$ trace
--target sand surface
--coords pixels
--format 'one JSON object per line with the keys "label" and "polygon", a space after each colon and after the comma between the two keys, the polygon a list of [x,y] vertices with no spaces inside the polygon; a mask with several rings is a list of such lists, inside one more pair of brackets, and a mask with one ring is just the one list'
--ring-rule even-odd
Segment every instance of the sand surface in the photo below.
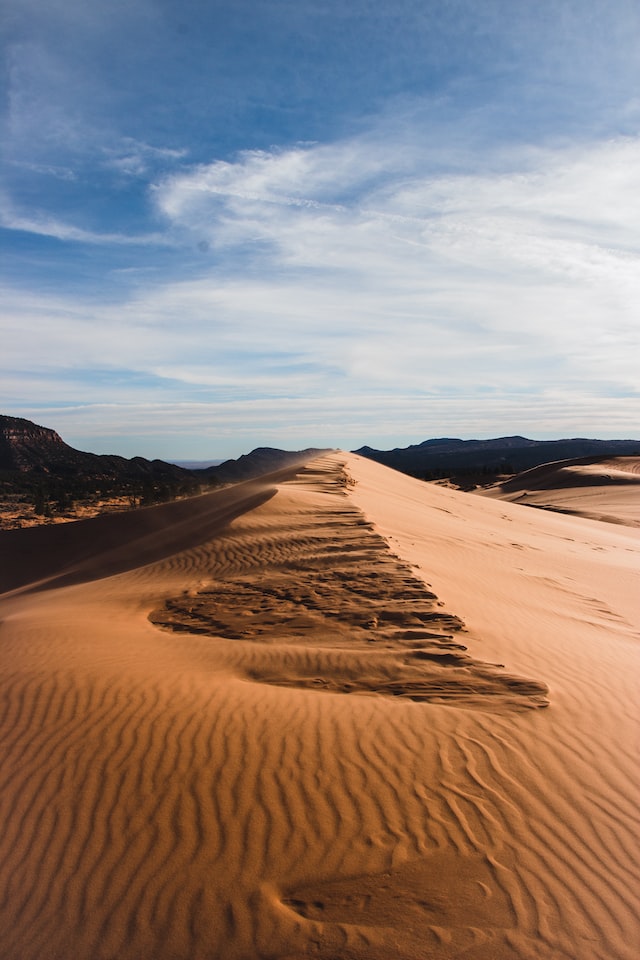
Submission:
{"label": "sand surface", "polygon": [[[328,960],[565,958],[569,960],[636,960],[639,942],[640,834],[638,753],[640,628],[640,532],[637,527],[551,513],[426,485],[353,455],[335,453],[293,470],[178,503],[70,524],[0,533],[0,751],[0,956],[5,960],[194,960],[313,957]],[[620,513],[612,483],[607,511]]]}
{"label": "sand surface", "polygon": [[524,472],[504,483],[496,484],[487,489],[475,491],[480,495],[524,505],[623,525],[640,527],[640,457],[625,456],[604,459],[564,461],[543,465]]}

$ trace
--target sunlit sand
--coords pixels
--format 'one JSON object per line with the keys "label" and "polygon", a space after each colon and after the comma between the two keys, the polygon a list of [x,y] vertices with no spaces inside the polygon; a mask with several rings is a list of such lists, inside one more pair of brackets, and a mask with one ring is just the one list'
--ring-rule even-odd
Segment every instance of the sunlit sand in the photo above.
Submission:
{"label": "sunlit sand", "polygon": [[2,532],[0,540],[0,654],[2,658],[0,892],[0,956],[5,960],[246,960],[254,958],[536,960],[635,960],[639,938],[640,840],[637,695],[640,640],[640,532],[615,483],[597,509],[617,523],[552,512],[424,484],[351,454],[334,453],[268,477],[177,503],[56,526]]}

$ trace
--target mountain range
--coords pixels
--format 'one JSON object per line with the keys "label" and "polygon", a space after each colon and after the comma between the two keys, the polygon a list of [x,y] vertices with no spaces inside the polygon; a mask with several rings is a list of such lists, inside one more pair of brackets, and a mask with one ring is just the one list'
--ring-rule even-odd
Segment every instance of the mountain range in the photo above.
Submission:
{"label": "mountain range", "polygon": [[74,501],[98,497],[128,497],[132,505],[143,505],[197,493],[216,485],[239,482],[270,473],[324,451],[315,448],[299,451],[287,451],[266,447],[258,448],[236,460],[231,459],[202,469],[191,469],[157,459],[149,460],[142,457],[126,458],[115,455],[98,455],[77,450],[66,443],[56,431],[22,418],[0,415],[0,498],[17,497],[37,504],[37,512],[67,509]]}
{"label": "mountain range", "polygon": [[365,446],[353,452],[417,478],[428,480],[446,478],[460,479],[486,477],[493,478],[497,475],[513,475],[545,463],[585,457],[608,457],[640,454],[640,440],[603,440],[579,438],[545,441],[528,439],[520,435],[486,440],[465,440],[448,438],[430,439],[416,445],[384,451]]}
{"label": "mountain range", "polygon": [[[157,459],[151,461],[141,457],[129,459],[115,455],[98,455],[77,450],[64,442],[56,431],[22,418],[0,415],[0,497],[22,497],[26,502],[55,503],[61,508],[82,497],[128,496],[135,505],[150,503],[196,493],[213,486],[244,481],[326,452],[323,448],[288,451],[262,446],[243,456],[201,469],[191,469]],[[640,440],[602,440],[578,438],[548,441],[532,440],[519,436],[484,440],[464,440],[452,438],[430,439],[416,445],[384,451],[365,446],[353,452],[405,473],[425,480],[452,478],[462,486],[466,480],[482,477],[494,479],[498,475],[513,475],[548,462],[588,457],[601,457],[640,454]]]}

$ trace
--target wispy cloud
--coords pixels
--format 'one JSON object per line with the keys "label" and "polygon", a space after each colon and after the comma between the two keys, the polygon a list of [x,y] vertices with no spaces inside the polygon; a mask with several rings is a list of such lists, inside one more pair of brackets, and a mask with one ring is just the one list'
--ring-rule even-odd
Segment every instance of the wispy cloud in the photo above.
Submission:
{"label": "wispy cloud", "polygon": [[[168,178],[155,189],[158,205],[176,227],[206,238],[214,249],[242,247],[252,263],[252,277],[237,287],[224,284],[225,309],[249,314],[262,304],[261,314],[291,322],[296,315],[299,328],[354,329],[374,376],[393,368],[393,358],[401,355],[404,373],[442,351],[477,359],[495,350],[527,351],[526,363],[540,362],[551,352],[565,371],[586,362],[590,376],[621,377],[630,384],[634,375],[626,352],[637,331],[635,304],[640,293],[640,245],[635,228],[640,210],[640,142],[629,138],[560,150],[519,150],[511,157],[500,156],[498,173],[430,174],[428,152],[408,159],[402,143],[386,145],[371,160],[368,144],[350,143],[240,156],[236,164],[214,164]],[[515,356],[500,374],[504,378],[523,365]],[[377,339],[384,362],[376,363]]]}
{"label": "wispy cloud", "polygon": [[156,172],[159,166],[164,167],[172,165],[186,157],[189,152],[185,149],[175,149],[163,147],[157,147],[125,136],[114,144],[103,145],[101,151],[104,158],[104,165],[113,169],[122,174],[133,177],[143,177]]}
{"label": "wispy cloud", "polygon": [[640,157],[637,43],[640,13],[634,0],[570,0],[437,4],[400,0],[399,6],[330,0],[323,4],[269,2],[171,5],[114,0],[98,5],[69,0],[9,0],[8,96],[2,131],[5,182],[0,213],[14,278],[4,291],[2,406],[27,413],[54,409],[73,436],[167,432],[172,443],[186,444],[185,416],[193,426],[186,456],[199,456],[199,436],[225,436],[225,452],[242,452],[250,440],[392,444],[444,433],[483,434],[499,432],[627,434],[637,432],[640,276]]}
{"label": "wispy cloud", "polygon": [[96,245],[122,245],[129,246],[170,245],[172,240],[162,233],[140,235],[96,232],[84,229],[62,221],[42,211],[31,211],[29,215],[22,215],[15,212],[5,198],[0,195],[0,228],[66,241]]}
{"label": "wispy cloud", "polygon": [[[212,251],[196,279],[145,287],[116,307],[52,301],[16,300],[15,368],[28,368],[35,333],[51,374],[85,368],[126,371],[95,389],[127,405],[137,398],[142,418],[157,416],[153,396],[191,397],[196,411],[225,431],[233,423],[238,443],[259,431],[291,441],[318,428],[323,443],[396,441],[401,420],[409,440],[435,433],[499,432],[633,434],[638,412],[637,369],[639,338],[635,305],[640,297],[640,246],[632,226],[636,213],[639,142],[625,139],[559,151],[522,150],[496,163],[496,174],[429,174],[425,157],[413,158],[410,170],[401,144],[384,147],[372,161],[361,143],[297,147],[290,151],[241,155],[235,163],[199,166],[158,182],[153,197],[168,221],[167,232],[207,239]],[[224,260],[225,251],[240,249],[246,258],[241,275]],[[65,397],[83,394],[67,386]],[[167,431],[173,417],[162,413]]]}
{"label": "wispy cloud", "polygon": [[521,434],[543,438],[558,438],[558,409],[564,409],[562,436],[637,438],[637,419],[629,416],[628,405],[608,396],[600,397],[596,407],[592,391],[559,390],[544,396],[528,396],[499,390],[479,403],[476,390],[461,390],[454,394],[418,398],[412,393],[373,394],[355,398],[349,393],[334,393],[320,402],[314,397],[306,398],[188,401],[177,397],[161,401],[134,395],[128,400],[85,403],[82,398],[62,404],[52,404],[47,396],[40,396],[38,381],[32,398],[23,400],[15,413],[56,428],[66,440],[85,450],[165,458],[194,456],[237,456],[261,444],[296,449],[310,445],[355,448],[366,444],[383,448],[413,443],[430,436],[482,437]]}

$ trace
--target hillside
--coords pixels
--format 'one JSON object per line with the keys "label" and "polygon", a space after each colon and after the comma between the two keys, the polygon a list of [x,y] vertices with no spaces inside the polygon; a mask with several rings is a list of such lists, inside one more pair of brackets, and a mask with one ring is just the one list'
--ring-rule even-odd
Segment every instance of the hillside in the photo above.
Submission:
{"label": "hillside", "polygon": [[201,482],[192,472],[160,460],[150,461],[139,456],[129,459],[115,455],[99,455],[77,450],[64,442],[56,431],[21,418],[0,415],[0,526],[24,526],[50,519],[72,519],[93,515],[104,510],[128,508],[166,500],[199,492]]}
{"label": "hillside", "polygon": [[275,448],[258,448],[250,453],[205,469],[189,469],[157,459],[151,461],[139,456],[129,459],[115,455],[101,455],[80,451],[67,444],[56,431],[21,418],[0,415],[0,528],[28,526],[51,520],[75,520],[109,512],[164,502],[205,492],[216,486],[248,480],[306,460],[322,451],[316,450],[286,451]]}
{"label": "hillside", "polygon": [[150,461],[140,457],[129,459],[115,455],[98,455],[77,450],[65,443],[56,431],[21,418],[0,416],[0,470],[4,474],[37,474],[43,477],[66,479],[86,478],[110,480],[133,480],[148,477],[175,480],[183,479],[191,473],[172,464],[159,460]]}
{"label": "hillside", "polygon": [[548,441],[532,440],[519,436],[483,440],[466,440],[446,438],[428,440],[416,445],[384,451],[365,446],[353,452],[419,479],[457,478],[461,480],[515,474],[549,462],[586,457],[608,457],[640,454],[640,440],[604,440],[577,438]]}

